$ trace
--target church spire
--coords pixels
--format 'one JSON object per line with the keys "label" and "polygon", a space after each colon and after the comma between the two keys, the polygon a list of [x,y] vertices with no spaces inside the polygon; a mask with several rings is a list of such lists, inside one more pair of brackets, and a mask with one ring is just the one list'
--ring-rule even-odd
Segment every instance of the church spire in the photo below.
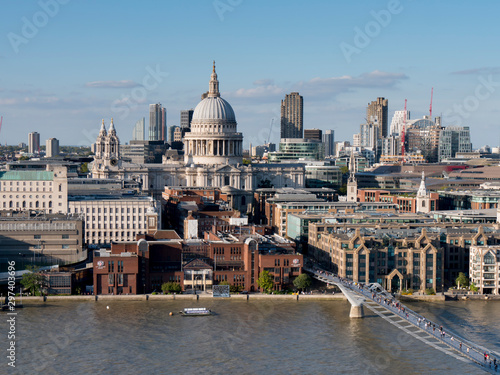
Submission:
{"label": "church spire", "polygon": [[422,177],[419,189],[416,196],[423,197],[427,196],[428,192],[426,188],[425,179],[425,174],[423,170],[422,173]]}
{"label": "church spire", "polygon": [[210,80],[208,97],[218,97],[220,96],[219,87],[219,83],[215,69],[215,61],[213,61],[213,71],[211,75],[211,80]]}

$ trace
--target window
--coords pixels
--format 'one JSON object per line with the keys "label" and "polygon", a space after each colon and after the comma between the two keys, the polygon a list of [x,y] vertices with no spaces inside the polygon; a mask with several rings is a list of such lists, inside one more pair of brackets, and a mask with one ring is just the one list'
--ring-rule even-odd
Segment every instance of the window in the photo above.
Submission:
{"label": "window", "polygon": [[41,239],[41,235],[39,234],[35,234],[34,237],[34,239]]}
{"label": "window", "polygon": [[69,234],[63,234],[62,237],[62,239],[69,239]]}
{"label": "window", "polygon": [[62,249],[69,249],[69,245],[68,244],[64,244],[60,246],[62,246]]}

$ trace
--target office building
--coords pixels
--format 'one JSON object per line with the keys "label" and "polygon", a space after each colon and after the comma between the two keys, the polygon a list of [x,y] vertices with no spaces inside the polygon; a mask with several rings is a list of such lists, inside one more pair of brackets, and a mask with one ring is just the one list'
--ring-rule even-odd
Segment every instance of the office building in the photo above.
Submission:
{"label": "office building", "polygon": [[174,137],[174,133],[175,133],[177,129],[180,129],[180,127],[175,125],[173,125],[169,127],[168,136],[168,143],[171,144],[175,141]]}
{"label": "office building", "polygon": [[336,155],[335,154],[335,147],[334,134],[334,130],[327,130],[323,133],[322,138],[322,140],[324,144],[325,152],[325,157],[332,156]]}
{"label": "office building", "polygon": [[191,110],[181,110],[180,117],[180,127],[183,129],[190,129],[191,127],[191,122],[193,117],[194,111],[194,109],[189,109]]}
{"label": "office building", "polygon": [[130,241],[135,239],[137,234],[141,234],[146,233],[150,230],[154,230],[159,229],[159,224],[160,218],[158,212],[155,206],[157,203],[151,197],[136,195],[132,195],[127,192],[114,192],[116,193],[102,191],[100,195],[94,192],[70,195],[68,198],[68,212],[83,216],[85,219],[85,240],[87,244],[95,244],[97,245],[108,244],[114,241]]}
{"label": "office building", "polygon": [[322,141],[322,130],[318,129],[305,129],[304,132],[304,138],[307,139]]}
{"label": "office building", "polygon": [[284,100],[281,101],[281,139],[290,138],[303,138],[303,97],[297,92],[292,92],[291,94],[287,94]]}
{"label": "office building", "polygon": [[55,138],[51,138],[47,140],[46,141],[46,157],[54,157],[59,155],[59,140]]}
{"label": "office building", "polygon": [[31,132],[33,133],[29,133],[28,152],[28,153],[33,154],[38,154],[40,151],[40,134],[37,132]]}
{"label": "office building", "polygon": [[441,131],[439,139],[439,152],[438,150],[439,157],[439,162],[443,161],[443,160],[455,157],[456,153],[471,152],[472,150],[472,145],[470,141],[470,131],[469,127],[449,126]]}
{"label": "office building", "polygon": [[392,119],[390,129],[390,135],[401,135],[403,128],[404,123],[405,125],[405,119],[407,124],[410,119],[410,111],[406,110],[406,120],[405,117],[405,110],[398,110],[400,111],[395,111],[395,112]]}
{"label": "office building", "polygon": [[276,151],[276,144],[272,143],[265,143],[267,144],[250,147],[251,155],[249,156],[256,157],[262,157],[267,153]]}
{"label": "office building", "polygon": [[407,121],[405,132],[405,143],[407,154],[412,155],[421,154],[426,161],[430,163],[438,163],[438,151],[440,135],[442,128],[436,125],[435,121],[430,120],[428,116],[425,116],[421,119]]}
{"label": "office building", "polygon": [[67,213],[67,175],[68,171],[67,167],[60,165],[46,164],[43,168],[32,169],[28,168],[20,169],[12,169],[16,164],[7,164],[7,171],[0,171],[0,209],[31,210],[39,210],[48,213]]}
{"label": "office building", "polygon": [[159,103],[155,104],[150,104],[149,109],[150,114],[149,131],[149,140],[154,140],[152,141],[161,140],[166,141],[166,109],[162,107],[163,106]]}
{"label": "office building", "polygon": [[377,126],[379,127],[378,138],[387,137],[388,133],[388,100],[382,97],[378,97],[376,101],[372,101],[372,102],[368,104],[366,115],[367,122],[372,123],[373,124],[376,118],[378,122]]}
{"label": "office building", "polygon": [[144,141],[145,139],[145,133],[144,135],[145,129],[145,119],[143,116],[143,118],[136,122],[136,123],[133,130],[133,135],[132,140],[137,141]]}
{"label": "office building", "polygon": [[360,147],[368,147],[376,151],[377,144],[380,137],[380,128],[377,121],[373,121],[375,122],[371,122],[364,124],[360,124]]}
{"label": "office building", "polygon": [[7,272],[7,260],[16,262],[16,270],[24,270],[28,266],[43,266],[57,264],[73,263],[86,259],[87,254],[83,245],[83,220],[79,215],[57,214],[47,214],[41,215],[37,211],[1,210],[0,215],[0,272]]}
{"label": "office building", "polygon": [[158,141],[145,141],[133,140],[127,145],[120,145],[120,152],[123,159],[133,163],[140,164],[162,163],[162,157],[165,153],[167,149],[167,144],[160,140]]}
{"label": "office building", "polygon": [[279,162],[289,160],[324,160],[324,145],[321,140],[315,140],[299,138],[289,138],[283,139],[282,137],[279,147],[279,151],[268,153],[268,160],[271,162]]}
{"label": "office building", "polygon": [[173,135],[173,142],[176,142],[181,143],[183,137],[182,128],[178,127],[177,126],[174,130]]}

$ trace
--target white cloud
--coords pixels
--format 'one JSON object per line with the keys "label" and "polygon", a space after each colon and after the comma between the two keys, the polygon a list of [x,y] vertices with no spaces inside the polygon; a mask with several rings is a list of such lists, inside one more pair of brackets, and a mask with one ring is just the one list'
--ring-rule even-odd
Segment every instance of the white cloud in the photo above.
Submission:
{"label": "white cloud", "polygon": [[341,94],[355,91],[361,89],[367,89],[374,88],[381,89],[392,88],[402,81],[408,79],[407,75],[400,73],[392,73],[375,70],[355,77],[346,75],[347,76],[331,77],[323,78],[319,77],[313,78],[307,81],[303,81],[288,83],[281,85],[275,84],[273,80],[269,79],[264,79],[258,80],[253,83],[256,87],[246,88],[241,88],[233,92],[224,93],[228,98],[240,103],[240,99],[250,99],[250,102],[246,101],[246,104],[259,104],[269,102],[274,102],[289,92],[297,91],[303,96],[308,98],[329,100]]}
{"label": "white cloud", "polygon": [[85,84],[86,87],[95,88],[133,88],[141,85],[131,80],[122,80],[120,81],[97,81],[89,82]]}

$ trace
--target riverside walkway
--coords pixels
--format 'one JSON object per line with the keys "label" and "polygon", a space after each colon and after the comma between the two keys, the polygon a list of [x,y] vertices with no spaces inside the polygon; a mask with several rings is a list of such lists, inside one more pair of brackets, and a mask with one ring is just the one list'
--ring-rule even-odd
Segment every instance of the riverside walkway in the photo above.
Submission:
{"label": "riverside walkway", "polygon": [[313,277],[323,282],[336,285],[346,294],[352,293],[350,300],[362,301],[362,305],[393,325],[426,344],[463,362],[472,363],[488,373],[500,373],[500,354],[472,342],[454,333],[445,327],[428,319],[405,306],[377,284],[363,285],[335,275],[319,268],[304,267],[304,270],[313,275]]}

